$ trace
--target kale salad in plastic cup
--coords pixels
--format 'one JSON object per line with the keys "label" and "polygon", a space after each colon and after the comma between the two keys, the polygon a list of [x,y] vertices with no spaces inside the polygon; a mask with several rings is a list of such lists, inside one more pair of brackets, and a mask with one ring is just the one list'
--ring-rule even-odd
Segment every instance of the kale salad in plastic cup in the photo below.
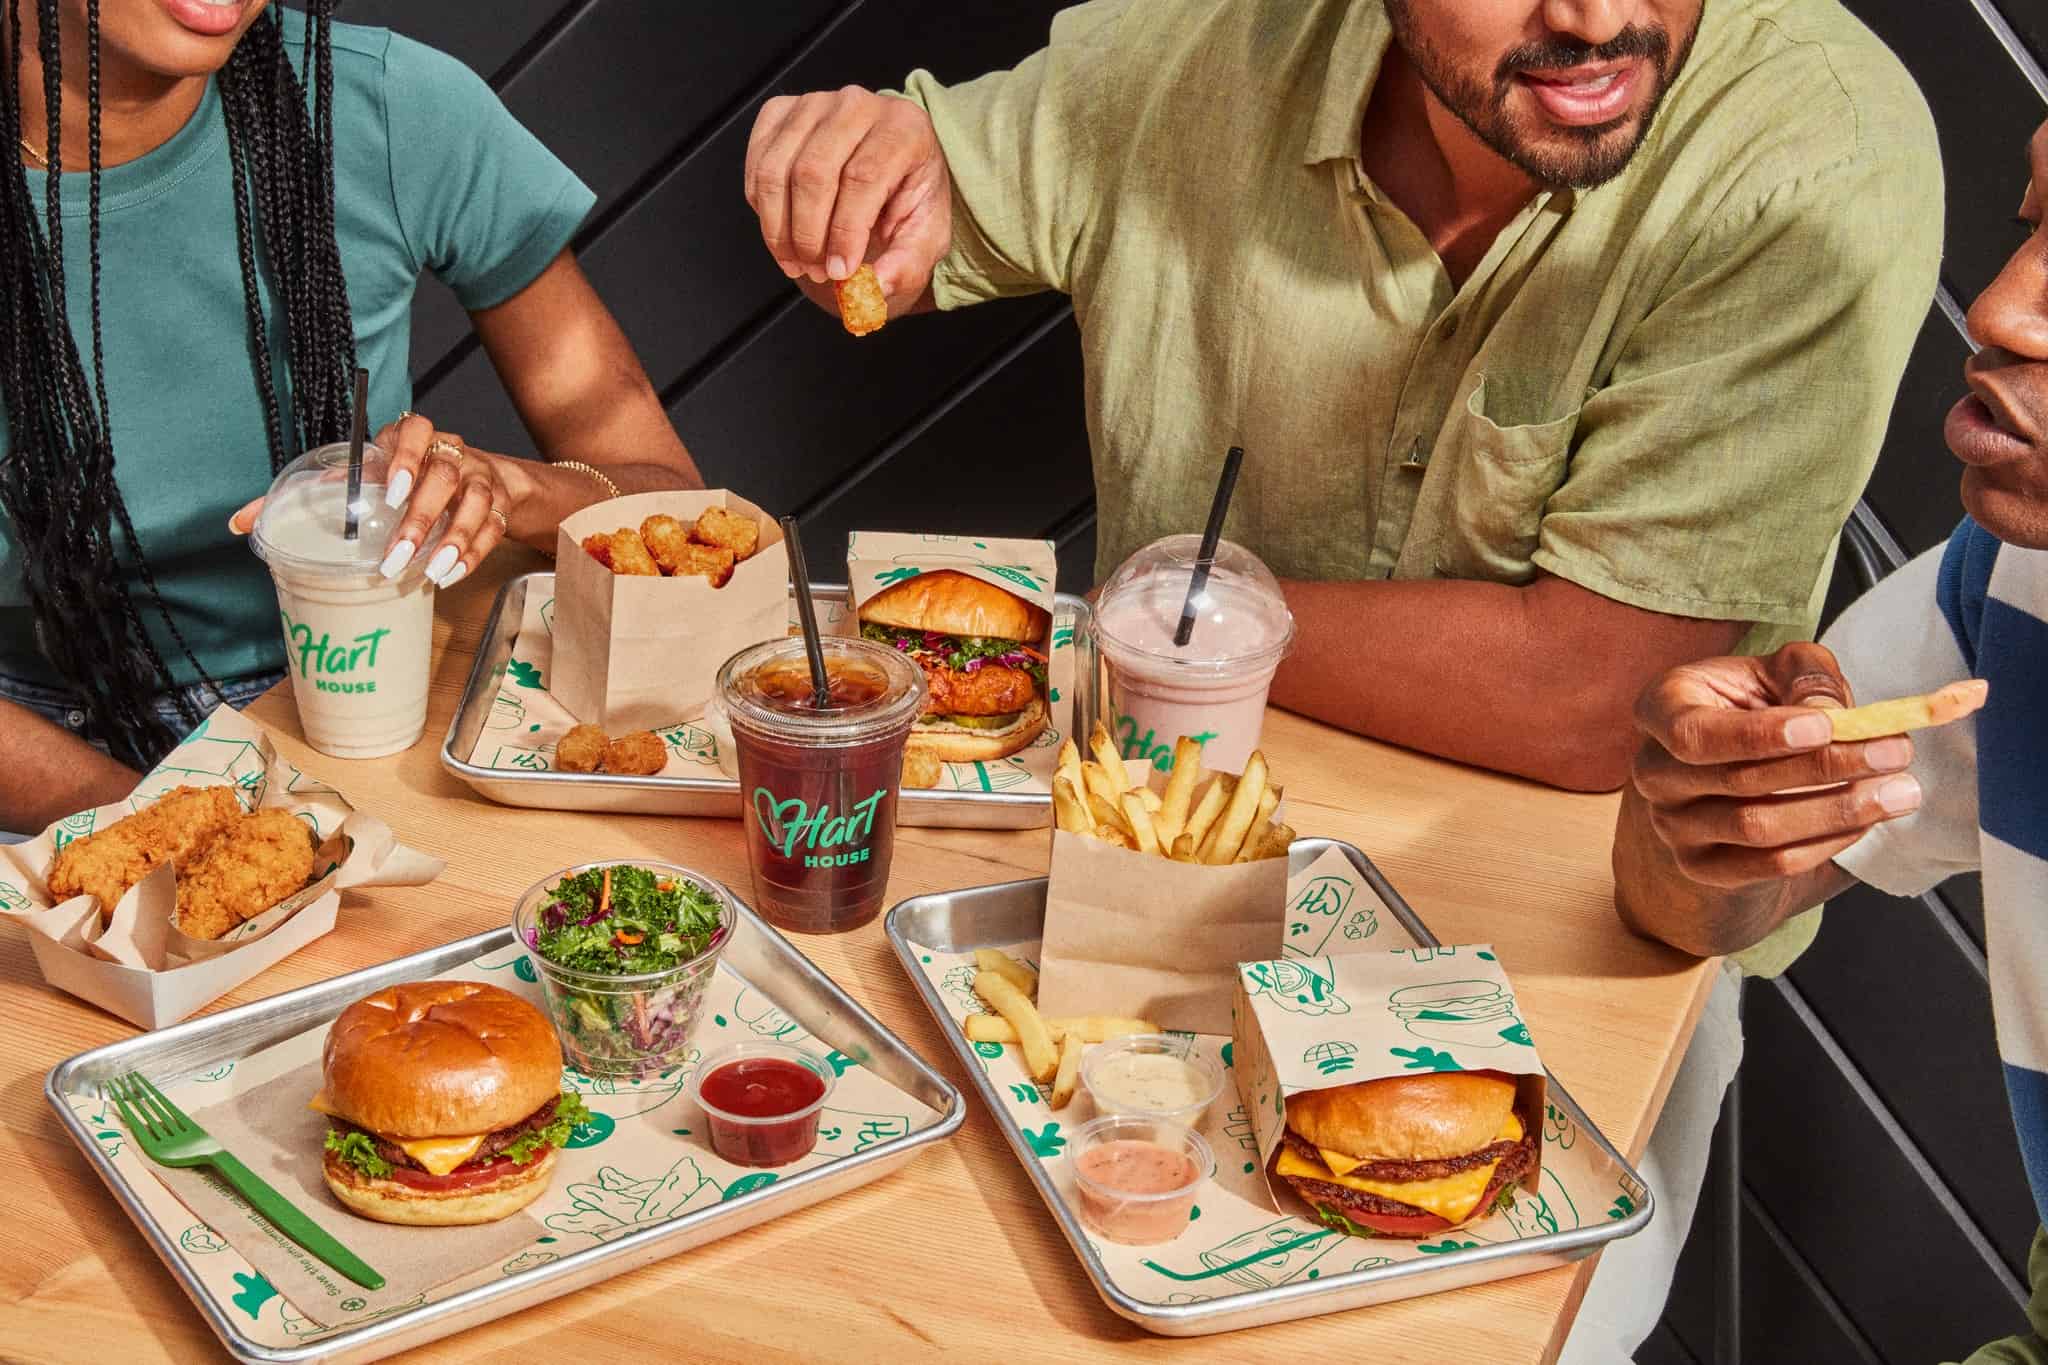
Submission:
{"label": "kale salad in plastic cup", "polygon": [[587,864],[562,870],[536,884],[521,898],[513,918],[514,931],[533,957],[568,1064],[588,1075],[645,1077],[682,1065],[704,996],[733,927],[734,911],[729,893],[715,880],[682,867],[657,862],[619,861]]}

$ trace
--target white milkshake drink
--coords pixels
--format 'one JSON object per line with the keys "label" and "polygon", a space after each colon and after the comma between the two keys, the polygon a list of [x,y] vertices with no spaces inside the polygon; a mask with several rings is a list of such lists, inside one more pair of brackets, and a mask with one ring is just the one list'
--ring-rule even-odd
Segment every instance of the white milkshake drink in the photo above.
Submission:
{"label": "white milkshake drink", "polygon": [[252,546],[273,572],[286,650],[286,665],[306,741],[322,752],[344,758],[371,758],[399,752],[417,741],[424,727],[432,638],[434,587],[424,574],[421,555],[394,581],[377,570],[403,512],[385,507],[387,455],[375,445],[365,445],[361,484],[355,501],[356,535],[347,536],[349,449],[345,443],[315,449],[292,463],[273,485],[252,533]]}

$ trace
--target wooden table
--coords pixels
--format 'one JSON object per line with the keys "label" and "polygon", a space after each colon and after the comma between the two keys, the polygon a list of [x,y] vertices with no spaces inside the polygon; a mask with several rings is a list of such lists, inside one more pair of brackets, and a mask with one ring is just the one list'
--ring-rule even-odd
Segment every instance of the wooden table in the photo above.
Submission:
{"label": "wooden table", "polygon": [[[1594,1263],[1263,1330],[1169,1343],[1138,1330],[1103,1307],[980,1102],[969,1093],[968,1120],[958,1136],[887,1179],[779,1221],[421,1349],[414,1359],[560,1361],[619,1358],[874,1360],[964,1355],[1066,1360],[1127,1358],[1521,1362],[1554,1359]],[[1500,944],[1548,1064],[1618,1147],[1639,1156],[1711,982],[1704,966],[1625,934],[1613,914],[1608,854],[1614,799],[1565,794],[1390,748],[1274,711],[1262,744],[1285,783],[1300,832],[1342,838],[1364,848],[1442,939]],[[539,564],[522,552],[504,553],[442,600],[427,735],[404,756],[360,763],[326,758],[302,744],[291,697],[278,689],[250,709],[293,758],[393,825],[409,843],[448,859],[447,873],[428,887],[381,889],[345,900],[336,931],[217,1002],[240,1004],[505,923],[514,894],[554,869],[598,857],[664,857],[746,887],[746,856],[737,822],[647,816],[628,818],[509,809],[484,801],[442,770],[437,753],[499,583]],[[0,1219],[0,1358],[136,1364],[220,1358],[221,1348],[60,1129],[40,1090],[48,1068],[78,1051],[132,1035],[133,1027],[42,984],[20,927],[0,927],[0,1152],[17,1216]],[[1044,873],[1047,834],[905,829],[898,836],[890,899]],[[966,1082],[876,923],[844,936],[795,941],[840,984],[964,1090]]]}

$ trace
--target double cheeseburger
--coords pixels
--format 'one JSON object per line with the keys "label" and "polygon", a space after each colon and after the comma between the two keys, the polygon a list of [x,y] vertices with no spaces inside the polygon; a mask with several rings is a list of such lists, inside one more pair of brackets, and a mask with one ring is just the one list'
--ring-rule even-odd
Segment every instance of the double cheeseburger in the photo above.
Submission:
{"label": "double cheeseburger", "polygon": [[329,1031],[323,1054],[324,1084],[309,1106],[329,1117],[323,1171],[327,1185],[344,1207],[379,1222],[413,1225],[475,1224],[503,1219],[534,1201],[549,1185],[558,1150],[576,1125],[591,1118],[578,1095],[561,1090],[561,1053],[554,1029],[536,1008],[508,990],[475,982],[436,981],[394,986],[371,995],[344,1009]]}
{"label": "double cheeseburger", "polygon": [[1538,1132],[1527,1131],[1515,1108],[1516,1082],[1500,1072],[1476,1071],[1393,1077],[1293,1095],[1286,1099],[1284,1144],[1273,1167],[1331,1228],[1358,1235],[1422,1237],[1454,1229],[1487,1214],[1511,1197],[1514,1185],[1536,1172]]}
{"label": "double cheeseburger", "polygon": [[870,598],[859,610],[862,637],[901,649],[923,668],[929,691],[925,712],[913,728],[910,742],[946,762],[992,761],[1027,748],[1047,726],[1046,685],[1048,612],[992,584],[956,571],[940,570],[911,577]]}

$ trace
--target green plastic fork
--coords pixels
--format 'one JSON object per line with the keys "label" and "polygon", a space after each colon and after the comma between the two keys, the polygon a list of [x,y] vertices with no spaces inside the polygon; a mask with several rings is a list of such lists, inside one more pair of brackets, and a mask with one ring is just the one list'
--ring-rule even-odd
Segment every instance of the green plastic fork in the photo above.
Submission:
{"label": "green plastic fork", "polygon": [[386,1278],[364,1263],[298,1208],[226,1150],[140,1074],[129,1072],[103,1085],[104,1094],[115,1102],[129,1131],[148,1156],[161,1165],[172,1167],[211,1166],[258,1211],[291,1239],[359,1285],[372,1290],[383,1288]]}

